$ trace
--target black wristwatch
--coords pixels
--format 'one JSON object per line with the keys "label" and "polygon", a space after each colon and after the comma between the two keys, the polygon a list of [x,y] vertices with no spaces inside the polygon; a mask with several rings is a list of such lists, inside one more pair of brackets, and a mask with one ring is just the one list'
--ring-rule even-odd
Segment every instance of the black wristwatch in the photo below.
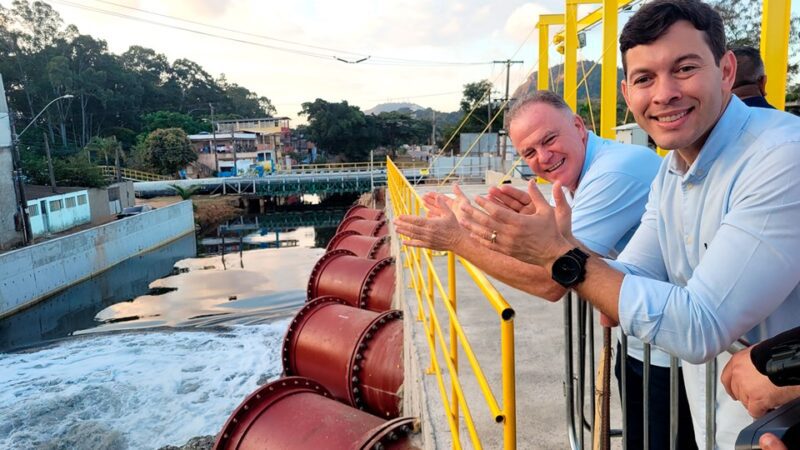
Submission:
{"label": "black wristwatch", "polygon": [[557,259],[552,266],[552,279],[561,285],[566,288],[570,288],[583,281],[585,276],[585,263],[589,256],[578,248],[574,248]]}

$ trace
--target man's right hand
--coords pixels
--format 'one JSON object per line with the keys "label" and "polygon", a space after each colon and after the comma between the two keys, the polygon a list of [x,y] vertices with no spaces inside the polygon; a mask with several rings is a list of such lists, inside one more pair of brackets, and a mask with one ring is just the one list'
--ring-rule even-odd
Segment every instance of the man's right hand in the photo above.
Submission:
{"label": "man's right hand", "polygon": [[451,208],[459,199],[453,200],[442,194],[434,193],[428,193],[422,198],[429,212],[426,218],[410,215],[402,215],[396,218],[394,222],[397,232],[409,238],[403,241],[406,246],[421,247],[439,251],[454,251],[461,241],[469,236],[467,231],[461,227],[455,214]]}

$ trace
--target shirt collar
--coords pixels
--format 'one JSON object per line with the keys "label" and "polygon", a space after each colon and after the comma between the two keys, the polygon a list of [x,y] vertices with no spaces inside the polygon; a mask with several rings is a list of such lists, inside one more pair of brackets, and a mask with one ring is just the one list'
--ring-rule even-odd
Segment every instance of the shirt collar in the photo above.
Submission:
{"label": "shirt collar", "polygon": [[594,158],[597,149],[602,143],[601,139],[592,132],[587,130],[587,140],[585,153],[584,162],[581,173],[579,179],[579,185],[585,174],[588,170]]}
{"label": "shirt collar", "polygon": [[683,182],[696,182],[702,180],[707,174],[711,166],[725,148],[737,140],[750,116],[750,108],[743,103],[738,97],[732,95],[730,100],[723,113],[710,134],[692,165],[686,171],[682,160],[678,154],[673,151],[669,166],[669,172],[683,177]]}

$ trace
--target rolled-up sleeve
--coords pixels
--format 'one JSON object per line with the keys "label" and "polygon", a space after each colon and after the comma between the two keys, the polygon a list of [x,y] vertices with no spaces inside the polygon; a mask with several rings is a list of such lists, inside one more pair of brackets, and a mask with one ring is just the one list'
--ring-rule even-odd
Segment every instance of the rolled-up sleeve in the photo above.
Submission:
{"label": "rolled-up sleeve", "polygon": [[[769,157],[745,165],[729,187],[728,208],[704,255],[684,287],[669,283],[650,261],[656,256],[645,256],[637,249],[626,250],[620,258],[625,265],[638,268],[627,271],[620,292],[620,321],[624,331],[645,341],[650,342],[691,363],[705,362],[726,349],[732,342],[763,321],[780,306],[800,282],[800,234],[797,227],[800,222],[800,183],[794,182],[800,172],[800,144],[784,144],[770,150]],[[654,230],[643,223],[635,237],[637,246],[652,242]]]}

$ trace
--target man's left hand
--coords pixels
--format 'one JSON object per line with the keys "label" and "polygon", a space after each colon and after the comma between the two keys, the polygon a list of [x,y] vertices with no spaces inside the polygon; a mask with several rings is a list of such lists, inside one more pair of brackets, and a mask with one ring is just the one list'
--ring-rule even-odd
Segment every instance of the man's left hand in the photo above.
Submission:
{"label": "man's left hand", "polygon": [[[490,200],[480,196],[476,198],[476,203],[485,210],[483,212],[468,204],[459,205],[462,215],[460,219],[461,225],[470,231],[480,244],[490,249],[516,258],[524,262],[545,267],[574,246],[561,234],[558,218],[569,217],[569,213],[563,210],[563,206],[558,211],[550,206],[544,198],[535,183],[530,182],[527,190],[535,211],[529,214],[515,212]],[[553,189],[560,189],[560,185],[556,184]]]}

